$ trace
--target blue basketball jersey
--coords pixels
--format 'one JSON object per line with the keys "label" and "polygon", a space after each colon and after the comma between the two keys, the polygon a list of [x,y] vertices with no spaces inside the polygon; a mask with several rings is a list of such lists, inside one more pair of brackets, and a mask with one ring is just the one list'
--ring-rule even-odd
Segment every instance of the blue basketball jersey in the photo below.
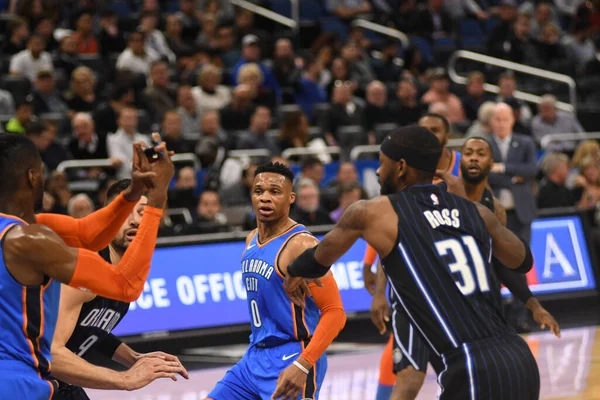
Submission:
{"label": "blue basketball jersey", "polygon": [[460,164],[461,156],[462,156],[460,152],[452,151],[453,156],[452,158],[452,162],[450,167],[450,171],[453,176],[459,177],[460,175]]}
{"label": "blue basketball jersey", "polygon": [[51,367],[51,345],[57,319],[60,293],[60,283],[46,276],[43,285],[25,286],[19,283],[11,274],[4,263],[3,246],[3,240],[6,233],[15,226],[27,223],[16,217],[0,214],[0,326],[2,330],[2,340],[0,340],[0,368],[5,375],[7,370],[11,370],[15,361],[28,366],[41,378],[48,378]]}
{"label": "blue basketball jersey", "polygon": [[248,308],[251,318],[252,332],[250,338],[250,346],[267,347],[273,347],[292,341],[300,341],[310,338],[316,328],[320,315],[320,310],[311,298],[307,296],[305,309],[294,305],[285,293],[283,285],[284,280],[277,264],[278,256],[286,246],[290,239],[301,233],[309,233],[304,226],[296,224],[280,235],[264,243],[260,243],[257,232],[247,246],[242,256],[242,264],[243,281],[247,291]]}

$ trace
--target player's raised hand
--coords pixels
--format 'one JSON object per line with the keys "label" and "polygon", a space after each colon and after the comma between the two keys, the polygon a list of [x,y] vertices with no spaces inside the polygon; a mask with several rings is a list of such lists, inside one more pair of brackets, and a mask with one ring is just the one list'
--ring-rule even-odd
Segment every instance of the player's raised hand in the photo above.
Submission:
{"label": "player's raised hand", "polygon": [[167,199],[167,193],[169,185],[174,175],[174,166],[170,157],[170,153],[167,149],[165,142],[162,142],[154,148],[155,152],[161,153],[161,156],[155,161],[151,163],[151,170],[155,173],[154,180],[154,187],[149,190],[148,198],[149,200],[149,205],[154,207],[163,208]]}
{"label": "player's raised hand", "polygon": [[169,378],[176,382],[177,380],[176,374],[183,374],[183,368],[178,362],[172,361],[168,361],[159,357],[143,357],[138,360],[130,369],[122,373],[123,375],[125,389],[130,391],[142,388],[157,379],[164,378]]}
{"label": "player's raised hand", "polygon": [[387,298],[384,293],[375,293],[373,297],[370,313],[371,315],[371,320],[382,336],[387,330],[386,324],[390,319],[390,309]]}
{"label": "player's raised hand", "polygon": [[536,308],[533,312],[533,319],[539,324],[541,329],[546,329],[544,328],[549,327],[551,333],[555,335],[557,338],[561,338],[560,326],[554,317],[544,308],[540,304],[540,306]]}
{"label": "player's raised hand", "polygon": [[131,175],[132,182],[130,188],[124,192],[124,196],[130,201],[137,201],[147,189],[154,187],[154,180],[156,173],[151,170],[150,164],[144,154],[143,149],[146,144],[139,142],[134,142],[133,147],[132,176]]}
{"label": "player's raised hand", "polygon": [[436,170],[435,177],[443,180],[446,184],[448,188],[448,192],[457,195],[466,199],[467,197],[466,193],[462,179],[453,175],[447,171],[443,170]]}
{"label": "player's raised hand", "polygon": [[189,375],[187,371],[183,366],[180,361],[176,356],[166,353],[159,351],[147,353],[137,355],[137,359],[146,358],[159,358],[168,361],[176,362],[181,368],[181,372],[178,373],[186,379],[189,379]]}
{"label": "player's raised hand", "polygon": [[[277,382],[275,391],[272,396],[272,400],[280,399],[283,400],[296,400],[301,393],[304,386],[306,384],[307,374],[294,364],[290,364],[280,375]],[[312,367],[312,366],[301,357],[300,357],[295,361],[303,365],[307,370]]]}

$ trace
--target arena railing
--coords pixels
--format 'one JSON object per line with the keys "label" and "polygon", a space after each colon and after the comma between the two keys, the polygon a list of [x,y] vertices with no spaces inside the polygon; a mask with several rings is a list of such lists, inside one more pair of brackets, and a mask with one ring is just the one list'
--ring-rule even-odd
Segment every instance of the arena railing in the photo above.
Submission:
{"label": "arena railing", "polygon": [[294,20],[286,17],[280,14],[274,12],[266,8],[257,5],[252,3],[245,0],[230,0],[231,4],[243,8],[261,16],[285,26],[295,31],[299,30],[299,24]]}
{"label": "arena railing", "polygon": [[355,19],[351,24],[355,27],[359,27],[365,29],[390,37],[394,38],[398,40],[402,43],[402,48],[407,49],[410,45],[410,40],[408,36],[404,33],[396,29],[395,29],[363,19]]}
{"label": "arena railing", "polygon": [[582,141],[592,139],[600,139],[600,132],[582,132],[580,133],[571,133],[549,134],[544,136],[541,140],[540,145],[543,150],[548,149],[549,145],[554,142],[573,141]]}
{"label": "arena railing", "polygon": [[[458,59],[465,59],[514,71],[516,72],[566,84],[569,88],[569,103],[559,102],[556,105],[558,109],[569,112],[575,112],[577,106],[576,81],[570,76],[509,61],[465,50],[457,50],[451,56],[448,62],[448,73],[453,82],[464,85],[467,85],[467,78],[458,74],[456,70],[456,64]],[[518,99],[532,103],[539,104],[541,100],[540,96],[530,93],[520,91],[516,91],[514,96]],[[500,91],[497,85],[485,83],[483,88],[487,91],[496,94]]]}
{"label": "arena railing", "polygon": [[[359,146],[355,146],[352,150],[350,154],[350,160],[354,162],[359,160],[360,156],[366,154],[378,154],[380,150],[380,145],[363,145]],[[459,138],[455,139],[449,139],[447,146],[450,148],[457,149],[461,147],[465,140],[465,138]]]}
{"label": "arena railing", "polygon": [[191,214],[189,210],[186,208],[170,208],[165,211],[165,225],[170,226],[172,226],[172,221],[171,216],[175,215],[179,215],[183,217],[186,223],[186,224],[190,225],[193,223],[193,219]]}
{"label": "arena railing", "polygon": [[337,154],[339,155],[341,151],[340,147],[336,146],[330,146],[325,148],[320,149],[304,147],[300,148],[288,148],[282,152],[282,157],[286,159],[290,159],[290,157],[299,156],[303,156],[307,155],[318,156],[323,153],[332,154]]}
{"label": "arena railing", "polygon": [[[60,163],[57,167],[57,172],[64,172],[69,169],[76,169],[103,168],[107,168],[111,166],[112,162],[110,159],[89,159],[87,160],[67,160]],[[200,169],[201,166],[195,154],[191,153],[174,154],[171,158],[174,164],[178,163],[189,162],[193,163],[195,169]]]}
{"label": "arena railing", "polygon": [[232,150],[227,153],[227,158],[234,158],[238,159],[244,163],[250,162],[251,158],[259,158],[263,157],[266,158],[270,158],[273,154],[267,149],[240,149],[238,150]]}

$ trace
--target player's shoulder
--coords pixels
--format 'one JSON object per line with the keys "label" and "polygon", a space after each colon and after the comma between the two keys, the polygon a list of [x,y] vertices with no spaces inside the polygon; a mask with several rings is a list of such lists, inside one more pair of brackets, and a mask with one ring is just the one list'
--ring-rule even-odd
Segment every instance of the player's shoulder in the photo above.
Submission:
{"label": "player's shoulder", "polygon": [[258,230],[256,229],[252,229],[254,230],[250,231],[246,238],[246,246],[248,246],[251,241],[257,233]]}
{"label": "player's shoulder", "polygon": [[9,228],[4,237],[4,250],[10,249],[15,251],[20,249],[26,251],[31,251],[32,247],[42,239],[55,233],[51,229],[44,225],[38,224],[32,224],[28,225],[24,224],[15,224]]}

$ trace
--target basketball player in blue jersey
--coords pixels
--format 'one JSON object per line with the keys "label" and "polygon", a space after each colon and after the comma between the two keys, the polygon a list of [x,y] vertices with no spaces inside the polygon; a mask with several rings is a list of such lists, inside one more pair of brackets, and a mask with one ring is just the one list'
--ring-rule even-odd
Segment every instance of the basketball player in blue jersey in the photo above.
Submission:
{"label": "basketball player in blue jersey", "polygon": [[[286,292],[292,294],[309,278],[317,278],[328,272],[331,265],[351,247],[357,239],[363,237],[381,256],[381,262],[395,297],[432,353],[442,360],[443,369],[437,376],[441,389],[440,399],[535,400],[539,399],[540,379],[537,364],[526,342],[507,325],[500,308],[499,291],[494,290],[495,278],[490,266],[492,254],[505,266],[519,273],[526,273],[532,268],[533,258],[527,245],[501,224],[491,210],[467,199],[462,187],[462,198],[431,183],[441,154],[441,144],[430,131],[421,127],[411,126],[396,129],[381,144],[379,175],[382,185],[382,195],[367,201],[359,201],[348,208],[335,228],[315,247],[304,252],[289,265],[285,283]],[[460,185],[453,185],[451,190],[460,192]],[[451,175],[440,170],[441,175]]]}
{"label": "basketball player in blue jersey", "polygon": [[[134,301],[141,294],[148,273],[169,184],[175,171],[164,143],[154,149],[165,155],[150,166],[141,144],[134,144],[133,185],[121,194],[110,205],[79,221],[65,216],[46,214],[35,215],[36,206],[41,204],[44,185],[44,167],[39,153],[32,141],[22,135],[0,134],[0,334],[0,399],[50,399],[56,388],[56,381],[51,379],[51,346],[59,305],[60,283],[91,291],[106,297],[124,301]],[[107,246],[131,212],[146,189],[146,185],[150,186],[147,205],[136,237],[119,264],[115,266],[106,263],[96,252]],[[170,376],[182,370],[177,364],[156,358],[153,363],[154,373]]]}
{"label": "basketball player in blue jersey", "polygon": [[[438,373],[443,369],[443,361],[436,358],[427,347],[426,343],[411,326],[408,331],[402,326],[394,325],[394,336],[398,340],[394,342],[394,356],[393,366],[391,358],[388,365],[382,367],[394,372],[396,380],[393,392],[386,400],[415,400],[423,384],[429,361]],[[465,141],[461,150],[461,177],[468,199],[483,205],[495,214],[502,224],[506,226],[506,218],[505,211],[487,187],[488,183],[487,178],[493,164],[492,153],[489,143],[485,139],[474,137]],[[536,297],[532,294],[527,285],[516,273],[500,265],[492,259],[493,269],[498,278],[494,289],[499,293],[501,289],[500,283],[504,284],[516,298],[523,302],[532,313],[534,319],[543,330],[547,326],[553,334],[560,338],[560,326],[553,316],[542,306]],[[385,331],[384,315],[389,314],[389,309],[385,295],[387,281],[382,269],[378,266],[377,279],[373,301],[372,316],[373,321],[380,331]],[[397,314],[403,313],[396,300],[392,320],[397,321]]]}
{"label": "basketball player in blue jersey", "polygon": [[[59,387],[52,400],[90,400],[83,387],[94,389],[135,390],[143,387],[160,377],[153,371],[151,357],[159,357],[165,360],[179,362],[177,357],[161,352],[154,352],[146,354],[139,354],[111,333],[125,316],[129,308],[130,303],[110,299],[63,285],[61,290],[59,315],[51,349],[53,361],[52,376],[59,381]],[[109,246],[99,253],[109,262],[116,265],[122,259],[125,252],[134,239],[139,229],[139,225],[148,201],[147,196],[142,196],[134,209]],[[92,349],[130,369],[122,372],[116,371],[91,364],[85,359]],[[110,186],[107,191],[106,206],[116,199],[118,195],[130,186],[131,180],[125,179]],[[188,379],[186,371],[182,367],[182,375]],[[176,380],[175,374],[170,378]]]}
{"label": "basketball player in blue jersey", "polygon": [[289,218],[290,207],[296,198],[292,188],[294,177],[292,172],[281,163],[267,163],[257,168],[252,189],[252,205],[257,218],[257,228],[248,235],[241,263],[244,283],[247,291],[248,309],[251,321],[250,345],[242,359],[232,367],[210,393],[207,399],[222,400],[317,399],[327,368],[325,351],[344,326],[346,319],[337,284],[330,273],[322,278],[320,287],[312,283],[292,295],[296,304],[286,295],[283,285],[289,263],[305,250],[314,247],[318,242],[305,228]]}

